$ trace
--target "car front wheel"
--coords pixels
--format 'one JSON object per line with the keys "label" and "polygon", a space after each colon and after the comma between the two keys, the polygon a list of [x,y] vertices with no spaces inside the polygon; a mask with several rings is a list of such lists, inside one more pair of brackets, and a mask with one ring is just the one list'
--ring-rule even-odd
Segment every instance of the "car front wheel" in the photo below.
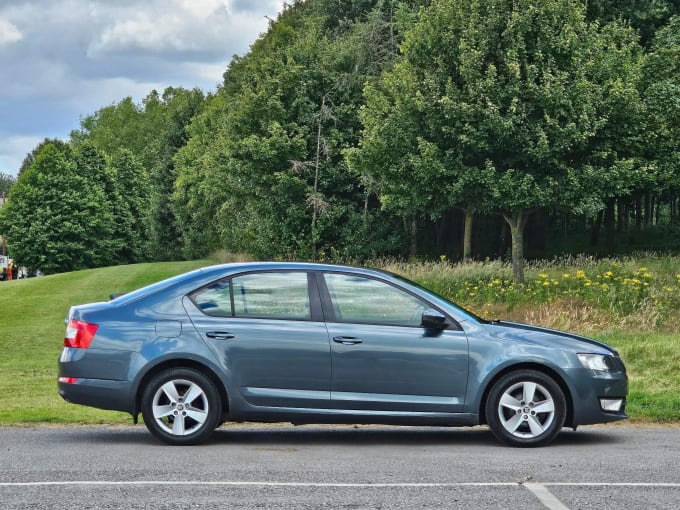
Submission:
{"label": "car front wheel", "polygon": [[566,401],[562,389],[552,378],[541,372],[533,370],[519,370],[505,375],[498,380],[491,389],[486,405],[486,417],[492,432],[499,440],[511,445],[529,447],[545,445],[554,439],[564,425],[566,414]]}
{"label": "car front wheel", "polygon": [[222,415],[221,404],[218,391],[213,382],[202,373],[189,368],[178,368],[164,371],[153,377],[146,386],[142,395],[141,405],[144,422],[150,432],[163,441],[173,445],[186,445],[202,443],[210,436],[218,425]]}

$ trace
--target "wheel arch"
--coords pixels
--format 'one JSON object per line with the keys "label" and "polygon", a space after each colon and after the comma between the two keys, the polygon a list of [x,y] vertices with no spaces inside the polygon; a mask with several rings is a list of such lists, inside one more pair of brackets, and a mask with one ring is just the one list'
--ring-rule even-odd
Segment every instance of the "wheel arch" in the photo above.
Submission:
{"label": "wheel arch", "polygon": [[552,378],[562,391],[564,395],[567,406],[565,421],[565,426],[572,427],[574,419],[573,398],[569,387],[562,376],[555,370],[548,366],[538,363],[526,362],[512,365],[505,367],[494,375],[487,383],[479,403],[479,424],[487,424],[486,409],[486,404],[491,390],[498,380],[509,373],[521,370],[533,370],[544,374]]}
{"label": "wheel arch", "polygon": [[162,362],[154,366],[144,374],[136,388],[134,402],[134,407],[132,415],[135,423],[138,421],[138,416],[141,411],[141,399],[145,388],[149,381],[158,374],[166,370],[176,368],[186,368],[193,369],[201,373],[212,381],[217,389],[219,394],[222,406],[222,417],[221,421],[225,421],[229,414],[229,397],[225,386],[223,382],[216,373],[208,366],[198,361],[189,359],[179,358],[174,358]]}

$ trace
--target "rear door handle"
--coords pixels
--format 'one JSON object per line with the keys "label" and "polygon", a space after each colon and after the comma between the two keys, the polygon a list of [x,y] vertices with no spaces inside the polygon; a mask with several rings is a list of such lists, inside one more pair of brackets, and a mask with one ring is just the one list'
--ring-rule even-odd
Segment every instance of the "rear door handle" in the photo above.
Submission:
{"label": "rear door handle", "polygon": [[362,343],[363,341],[362,339],[354,337],[338,336],[334,337],[333,336],[333,341],[344,345],[354,345]]}
{"label": "rear door handle", "polygon": [[207,332],[206,335],[208,338],[215,339],[226,340],[235,338],[235,334],[227,332],[217,331],[210,331],[212,332]]}

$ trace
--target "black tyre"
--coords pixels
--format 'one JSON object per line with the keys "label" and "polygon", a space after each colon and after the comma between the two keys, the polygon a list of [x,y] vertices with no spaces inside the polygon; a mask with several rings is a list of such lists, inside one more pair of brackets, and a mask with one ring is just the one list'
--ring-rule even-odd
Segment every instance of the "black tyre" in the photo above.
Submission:
{"label": "black tyre", "polygon": [[154,436],[171,445],[187,445],[198,444],[205,441],[217,427],[222,416],[221,401],[218,391],[213,382],[201,372],[186,368],[168,369],[153,377],[142,391],[141,408],[145,425]]}
{"label": "black tyre", "polygon": [[554,439],[563,427],[566,415],[566,400],[562,389],[552,378],[541,372],[533,370],[519,370],[505,375],[496,382],[489,393],[486,405],[486,418],[494,436],[502,442],[515,446],[532,447],[545,445]]}

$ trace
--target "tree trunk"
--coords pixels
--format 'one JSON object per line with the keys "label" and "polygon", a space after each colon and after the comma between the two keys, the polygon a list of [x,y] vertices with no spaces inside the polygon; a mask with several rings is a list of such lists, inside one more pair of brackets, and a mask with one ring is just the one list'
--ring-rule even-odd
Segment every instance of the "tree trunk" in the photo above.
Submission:
{"label": "tree trunk", "polygon": [[642,196],[639,192],[635,197],[635,223],[637,230],[641,229],[643,221],[642,202]]}
{"label": "tree trunk", "polygon": [[472,212],[465,210],[464,213],[464,230],[463,253],[463,261],[466,262],[470,260],[472,252],[472,231],[474,216]]}
{"label": "tree trunk", "polygon": [[627,229],[627,220],[628,222],[627,213],[628,215],[627,207],[624,202],[622,197],[616,200],[616,209],[617,231],[619,233],[624,233]]}
{"label": "tree trunk", "polygon": [[[606,242],[608,252],[610,254],[614,251],[615,237],[615,230],[614,226],[615,218],[615,203],[613,199],[607,202],[605,213],[605,220]],[[620,223],[623,216],[621,202],[619,201],[619,221]]]}
{"label": "tree trunk", "polygon": [[595,220],[591,228],[590,243],[591,247],[598,247],[600,239],[600,233],[603,220],[604,216],[604,210],[599,211]]}
{"label": "tree trunk", "polygon": [[448,213],[443,213],[438,221],[434,223],[436,236],[435,242],[436,250],[442,255],[447,255],[446,247],[447,233],[448,233],[449,223]]}
{"label": "tree trunk", "polygon": [[662,201],[662,196],[655,192],[652,196],[652,225],[657,226],[659,225],[659,218],[660,220],[659,213],[660,205]]}
{"label": "tree trunk", "polygon": [[[322,117],[325,104],[325,96],[323,96],[320,111],[317,129],[317,143],[315,163],[315,170],[313,187],[313,191],[315,198],[318,191],[320,167],[321,144],[322,124]],[[317,205],[313,203],[313,209],[311,225],[311,239],[312,243],[311,250],[311,257],[313,262],[316,262],[317,254],[317,245],[316,240],[317,234],[316,230],[317,214]]]}
{"label": "tree trunk", "polygon": [[411,221],[410,240],[410,257],[415,258],[417,254],[417,237],[418,227],[417,218],[413,217]]}
{"label": "tree trunk", "polygon": [[363,217],[363,221],[364,225],[366,224],[368,217],[369,197],[369,193],[367,189],[364,193],[364,198]]}
{"label": "tree trunk", "polygon": [[648,227],[652,224],[653,198],[652,193],[648,192],[644,194],[644,217],[643,224],[644,228]]}
{"label": "tree trunk", "polygon": [[524,273],[524,234],[526,225],[529,215],[529,211],[520,211],[507,215],[503,215],[510,228],[512,241],[512,260],[513,278],[515,282],[520,284],[525,282]]}

